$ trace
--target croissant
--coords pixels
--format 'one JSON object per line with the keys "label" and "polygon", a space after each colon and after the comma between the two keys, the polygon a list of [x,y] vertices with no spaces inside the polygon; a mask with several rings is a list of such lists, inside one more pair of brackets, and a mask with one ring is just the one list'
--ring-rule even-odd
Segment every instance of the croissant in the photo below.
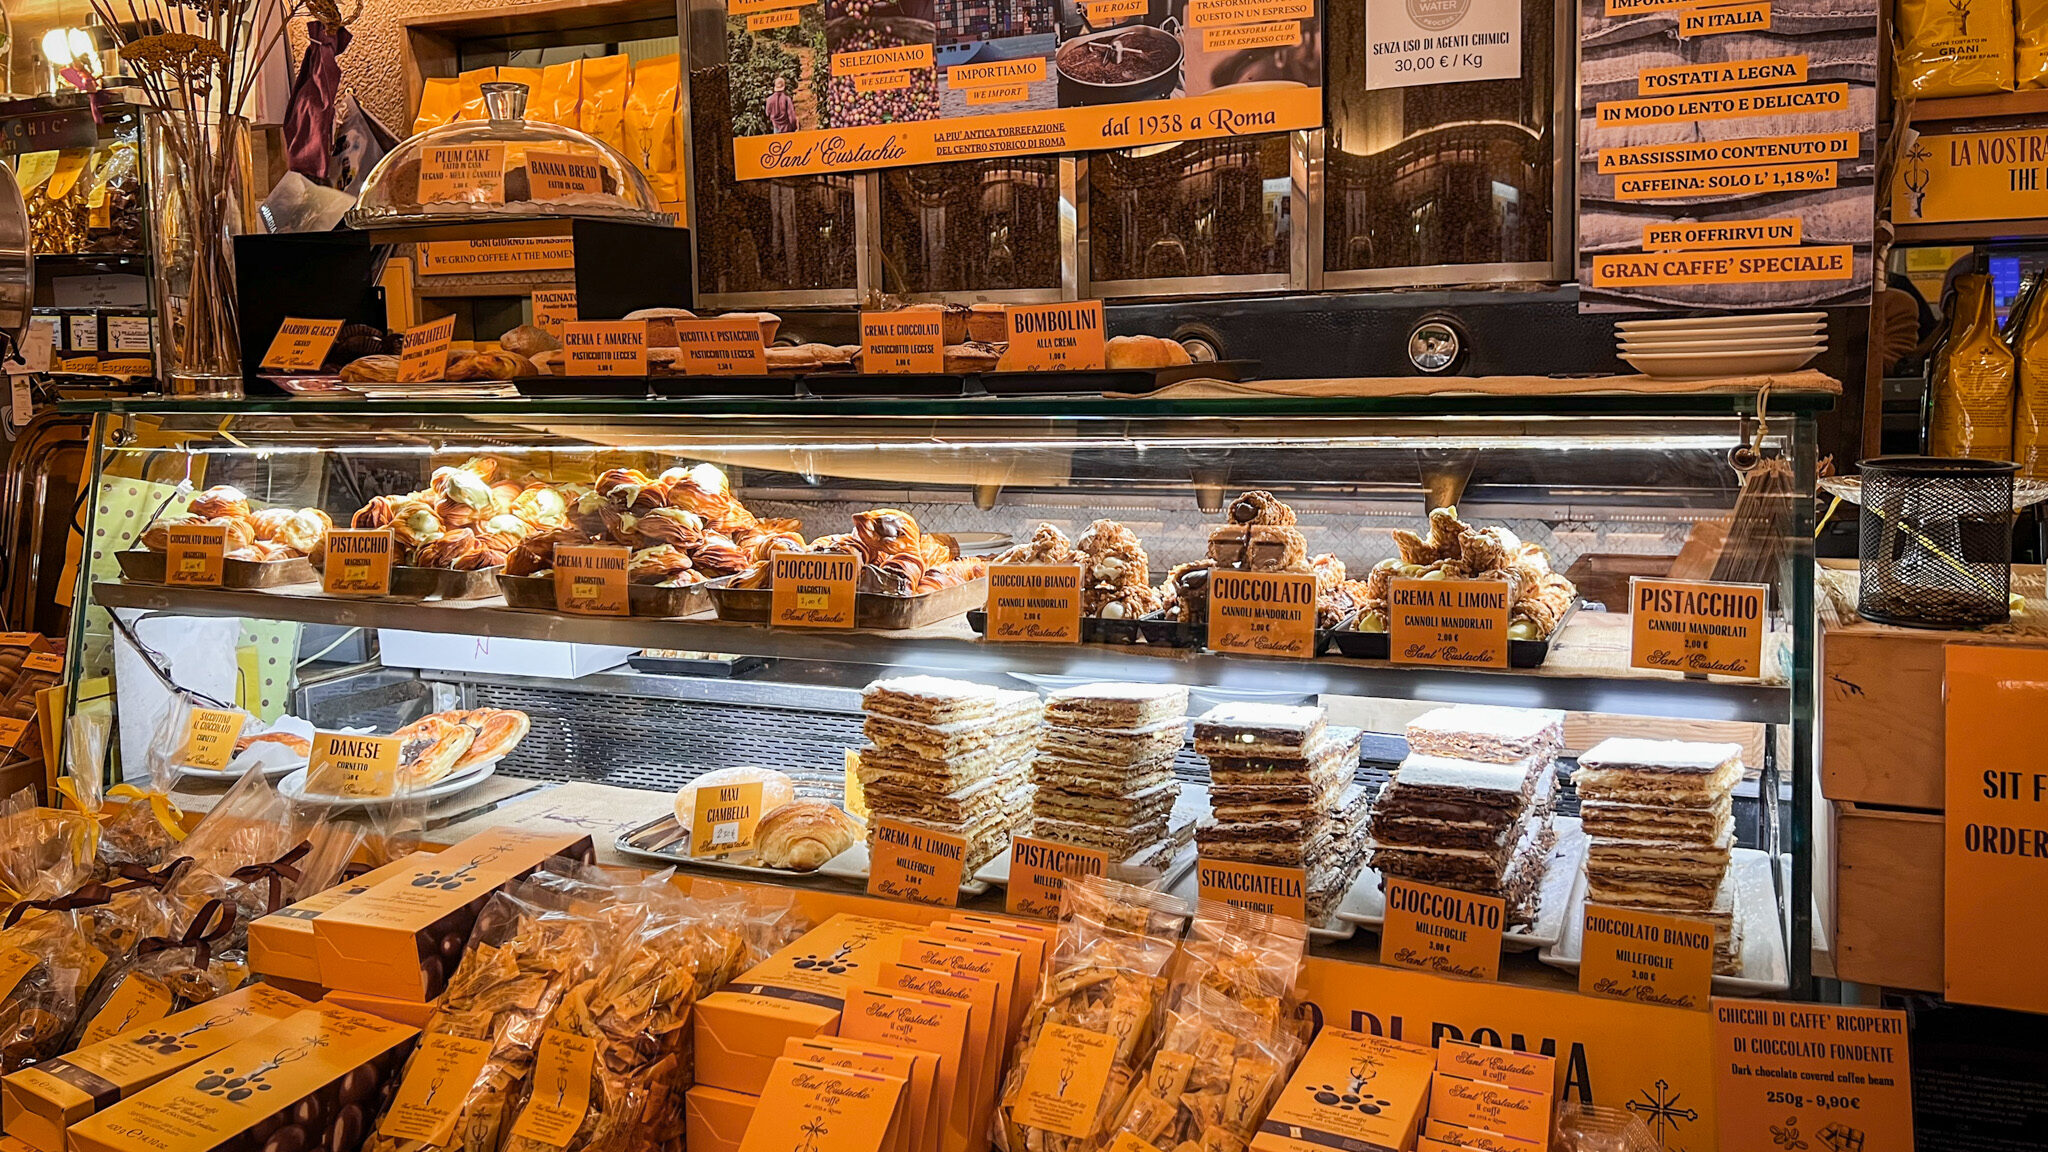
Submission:
{"label": "croissant", "polygon": [[562,493],[546,484],[528,484],[511,501],[510,512],[529,524],[539,528],[558,527],[568,522],[569,506]]}
{"label": "croissant", "polygon": [[284,508],[268,508],[252,512],[248,518],[257,541],[266,541],[275,540],[284,523],[294,514],[292,510]]}
{"label": "croissant", "polygon": [[230,486],[215,486],[193,496],[187,508],[188,514],[205,519],[212,519],[220,517],[247,517],[251,515],[250,504],[245,494],[237,488]]}
{"label": "croissant", "polygon": [[694,567],[691,558],[680,549],[668,544],[641,550],[633,554],[628,563],[628,579],[635,584],[659,584],[674,578]]}
{"label": "croissant", "polygon": [[296,554],[283,544],[273,541],[257,541],[248,545],[230,550],[225,554],[226,558],[256,562],[274,562],[293,558]]}
{"label": "croissant", "polygon": [[949,538],[936,534],[929,534],[920,541],[919,555],[928,568],[947,563],[957,557],[954,548],[949,542]]}
{"label": "croissant", "polygon": [[648,511],[638,517],[636,527],[641,537],[652,544],[674,545],[690,550],[700,543],[703,535],[703,521],[696,515],[681,509],[663,506]]}
{"label": "croissant", "polygon": [[861,824],[835,804],[816,800],[795,800],[775,808],[759,820],[756,829],[756,852],[766,866],[801,872],[814,871],[827,861],[850,848],[862,832]]}
{"label": "croissant", "polygon": [[351,527],[355,529],[374,529],[388,526],[394,518],[396,510],[408,497],[383,495],[374,497],[351,517]]}

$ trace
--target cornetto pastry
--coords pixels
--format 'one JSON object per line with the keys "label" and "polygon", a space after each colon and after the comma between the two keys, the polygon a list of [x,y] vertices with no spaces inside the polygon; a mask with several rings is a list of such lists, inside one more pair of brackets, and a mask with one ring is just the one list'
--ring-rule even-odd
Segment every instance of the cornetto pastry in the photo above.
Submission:
{"label": "cornetto pastry", "polygon": [[756,854],[766,866],[810,873],[852,846],[862,834],[862,825],[837,805],[818,800],[798,800],[780,806],[761,819],[756,826]]}
{"label": "cornetto pastry", "polygon": [[944,361],[943,368],[948,373],[986,372],[994,370],[1001,356],[993,345],[981,342],[967,342],[943,348]]}
{"label": "cornetto pastry", "polygon": [[647,347],[652,348],[676,348],[679,342],[674,321],[696,319],[696,314],[688,309],[663,307],[634,310],[622,318],[629,321],[647,321]]}
{"label": "cornetto pastry", "polygon": [[297,756],[304,757],[310,756],[312,742],[307,738],[291,732],[275,731],[240,736],[235,743],[235,754],[239,755],[252,747],[260,745],[274,744],[285,748]]}
{"label": "cornetto pastry", "polygon": [[445,715],[437,714],[424,717],[398,730],[394,735],[401,742],[398,781],[403,790],[423,788],[449,776],[474,742],[477,731]]}
{"label": "cornetto pastry", "polygon": [[502,334],[497,342],[505,352],[524,357],[530,358],[544,352],[559,350],[561,346],[555,337],[542,328],[532,325],[522,324]]}

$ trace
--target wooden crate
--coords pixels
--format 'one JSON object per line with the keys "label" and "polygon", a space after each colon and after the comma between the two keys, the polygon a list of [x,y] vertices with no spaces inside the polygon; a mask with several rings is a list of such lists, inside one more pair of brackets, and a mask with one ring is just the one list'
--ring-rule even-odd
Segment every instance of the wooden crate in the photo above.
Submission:
{"label": "wooden crate", "polygon": [[1837,978],[1864,984],[1937,992],[1943,988],[1943,850],[1944,820],[1940,813],[1873,809],[1850,803],[1833,804],[1836,828],[1835,925],[1833,948]]}
{"label": "wooden crate", "polygon": [[[1950,643],[2048,646],[2048,636],[1906,628],[1840,618],[1825,595],[1820,597],[1821,787],[1828,800],[1940,812],[1945,806],[1944,648]],[[2030,609],[2041,607],[2042,568],[2022,565],[2014,570],[2014,588],[2031,596]],[[1855,562],[1823,562],[1829,568],[1853,572]]]}

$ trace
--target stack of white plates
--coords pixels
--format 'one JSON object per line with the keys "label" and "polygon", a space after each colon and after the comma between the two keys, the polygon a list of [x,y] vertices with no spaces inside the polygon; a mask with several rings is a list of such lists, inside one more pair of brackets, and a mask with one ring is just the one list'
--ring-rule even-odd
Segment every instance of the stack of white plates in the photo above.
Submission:
{"label": "stack of white plates", "polygon": [[1805,366],[1826,349],[1826,315],[1822,312],[1798,312],[1702,318],[1618,321],[1619,357],[1646,375],[1662,378],[1693,379],[1794,371]]}

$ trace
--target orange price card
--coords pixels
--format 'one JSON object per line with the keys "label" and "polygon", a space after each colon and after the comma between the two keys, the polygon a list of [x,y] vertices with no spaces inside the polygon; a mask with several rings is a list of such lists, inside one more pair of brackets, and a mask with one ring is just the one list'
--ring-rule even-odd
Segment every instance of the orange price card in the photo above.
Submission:
{"label": "orange price card", "polygon": [[225,556],[225,526],[218,524],[177,525],[168,529],[166,540],[166,583],[175,586],[219,586],[223,583]]}
{"label": "orange price card", "polygon": [[1755,679],[1762,675],[1763,645],[1767,630],[1768,585],[1681,581],[1634,577],[1630,581],[1631,637],[1631,667],[1644,669],[1681,672],[1690,676],[1719,675]]}
{"label": "orange price card", "polygon": [[624,546],[602,545],[561,545],[554,552],[554,587],[557,611],[581,615],[624,616],[630,614],[627,570],[632,550]]}
{"label": "orange price card", "polygon": [[767,374],[766,352],[760,321],[750,316],[704,320],[677,320],[674,325],[685,375],[738,375],[757,376]]}
{"label": "orange price card", "polygon": [[391,572],[395,551],[395,539],[391,529],[337,529],[329,530],[325,540],[322,580],[324,592],[330,595],[388,595],[390,586]]}
{"label": "orange price card", "polygon": [[561,336],[565,374],[569,376],[643,376],[647,374],[648,325],[643,321],[571,321],[564,324]]}
{"label": "orange price card", "polygon": [[1057,919],[1066,880],[1105,874],[1109,867],[1108,853],[1104,850],[1069,845],[1046,839],[1012,836],[1010,844],[1010,870],[1006,896],[1006,911],[1012,915],[1049,919]]}
{"label": "orange price card", "polygon": [[848,553],[803,554],[782,552],[773,554],[770,624],[783,627],[851,629],[855,626],[855,592],[861,559]]}
{"label": "orange price card", "polygon": [[1055,304],[1010,306],[1007,310],[1008,345],[998,365],[998,371],[1077,371],[1100,370],[1105,367],[1106,343],[1102,304],[1099,300]]}
{"label": "orange price card", "polygon": [[895,312],[862,312],[861,317],[861,370],[867,373],[895,373],[938,374],[944,371],[942,314],[935,311],[899,311]]}
{"label": "orange price card", "polygon": [[964,837],[939,832],[897,820],[877,818],[870,840],[870,870],[867,888],[868,895],[940,906],[954,906],[958,902],[964,869],[967,842]]}
{"label": "orange price card", "polygon": [[1396,663],[1499,668],[1508,667],[1509,586],[1506,581],[1476,580],[1423,580],[1395,577],[1389,592],[1390,661]]}
{"label": "orange price card", "polygon": [[1305,869],[1203,858],[1197,864],[1200,897],[1263,914],[1297,920],[1306,920],[1306,876]]}
{"label": "orange price card", "polygon": [[1081,569],[1078,565],[992,565],[989,570],[986,636],[990,641],[1065,643],[1080,643],[1082,602]]}
{"label": "orange price card", "polygon": [[1579,986],[1581,993],[1668,1007],[1705,1010],[1710,998],[1716,938],[1711,924],[1678,916],[1588,903],[1584,908]]}
{"label": "orange price card", "polygon": [[1720,1149],[1776,1152],[1788,1148],[1787,1137],[1816,1151],[1839,1149],[1848,1152],[1910,1152],[1915,1147],[1909,1049],[1905,1015],[1902,1011],[1820,1004],[1716,998],[1711,1003],[1716,1086],[1712,1099]]}
{"label": "orange price card", "polygon": [[408,329],[402,335],[398,381],[407,383],[440,381],[445,377],[449,352],[452,345],[455,317],[451,315]]}
{"label": "orange price card", "polygon": [[286,317],[260,362],[262,369],[286,372],[310,372],[321,368],[343,324],[341,320],[305,319]]}
{"label": "orange price card", "polygon": [[1314,576],[1306,574],[1236,572],[1217,569],[1210,574],[1208,645],[1214,651],[1306,659],[1315,655],[1317,593]]}
{"label": "orange price card", "polygon": [[1504,900],[1421,884],[1390,877],[1385,880],[1386,908],[1379,954],[1383,963],[1488,981],[1498,979],[1504,918]]}

